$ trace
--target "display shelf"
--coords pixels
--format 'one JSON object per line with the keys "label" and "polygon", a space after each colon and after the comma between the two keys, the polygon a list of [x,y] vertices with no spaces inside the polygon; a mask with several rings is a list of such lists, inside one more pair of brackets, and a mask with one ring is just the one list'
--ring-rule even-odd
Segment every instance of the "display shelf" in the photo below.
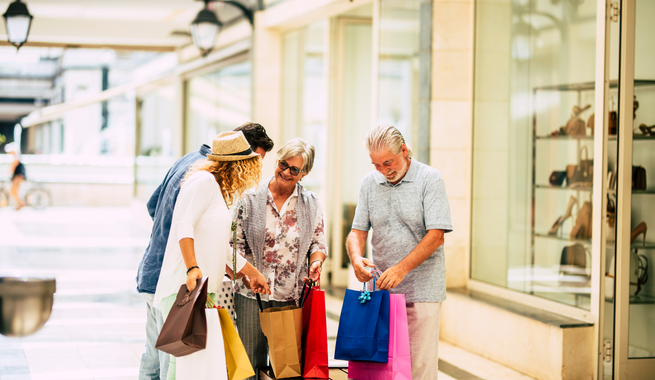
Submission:
{"label": "display shelf", "polygon": [[[570,243],[578,243],[586,245],[591,245],[592,243],[590,239],[573,239],[561,236],[555,235],[551,235],[544,233],[534,232],[533,236],[537,238],[547,239],[560,241]],[[638,238],[638,241],[631,245],[631,250],[655,250],[655,243],[646,242],[645,245],[641,243]]]}
{"label": "display shelf", "polygon": [[[573,141],[586,140],[593,141],[595,136],[569,136],[563,135],[565,136],[561,136],[539,135],[541,136],[536,136],[536,140],[547,140],[564,141],[568,140]],[[636,134],[632,136],[634,141],[655,141],[655,136],[645,135],[640,134]],[[616,135],[610,135],[608,140],[616,140]]]}
{"label": "display shelf", "polygon": [[586,245],[591,245],[591,240],[587,239],[574,239],[563,237],[556,235],[550,235],[546,233],[534,233],[533,235],[536,237],[541,238],[561,241],[565,242],[578,243]]}
{"label": "display shelf", "polygon": [[534,188],[543,189],[558,190],[577,191],[581,191],[592,192],[593,188],[591,187],[569,187],[561,186],[541,185],[537,184]]}
{"label": "display shelf", "polygon": [[[651,194],[655,194],[655,190],[632,190],[632,195],[638,195],[642,194],[644,195]],[[610,194],[615,194],[617,190],[613,189],[609,189],[606,191]]]}
{"label": "display shelf", "polygon": [[[584,91],[591,90],[595,89],[595,82],[582,82],[582,83],[555,85],[535,87],[534,90],[551,91]],[[655,80],[634,80],[634,87],[651,86],[655,86]],[[618,80],[613,80],[609,82],[609,88],[618,88]]]}
{"label": "display shelf", "polygon": [[537,141],[538,140],[559,140],[557,141],[568,140],[574,141],[583,140],[593,140],[595,136],[565,136],[567,135],[559,136],[554,136],[546,135],[544,136],[536,136]]}

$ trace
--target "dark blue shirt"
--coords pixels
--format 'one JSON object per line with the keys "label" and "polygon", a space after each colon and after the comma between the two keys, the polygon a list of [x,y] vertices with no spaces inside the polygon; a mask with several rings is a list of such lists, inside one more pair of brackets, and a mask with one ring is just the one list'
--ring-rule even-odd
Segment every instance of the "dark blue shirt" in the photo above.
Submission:
{"label": "dark blue shirt", "polygon": [[211,153],[210,146],[202,144],[199,151],[190,153],[176,161],[166,175],[164,179],[154,192],[147,204],[147,209],[154,222],[149,244],[140,263],[136,279],[138,292],[154,294],[160,273],[171,226],[174,208],[180,189],[180,185],[188,169],[198,160],[205,159],[207,154]]}

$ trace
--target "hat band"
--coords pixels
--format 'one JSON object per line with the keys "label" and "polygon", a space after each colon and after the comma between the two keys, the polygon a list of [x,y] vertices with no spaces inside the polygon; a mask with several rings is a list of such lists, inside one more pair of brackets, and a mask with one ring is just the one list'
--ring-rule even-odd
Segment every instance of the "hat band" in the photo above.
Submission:
{"label": "hat band", "polygon": [[249,149],[240,152],[229,154],[214,154],[212,155],[219,156],[234,156],[249,155],[253,153],[253,152],[251,148],[247,148]]}

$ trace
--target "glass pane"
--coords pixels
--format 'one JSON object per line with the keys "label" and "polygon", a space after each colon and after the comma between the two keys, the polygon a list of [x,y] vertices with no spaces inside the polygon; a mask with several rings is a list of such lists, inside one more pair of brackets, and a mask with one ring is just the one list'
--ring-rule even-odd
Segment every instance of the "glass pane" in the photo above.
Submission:
{"label": "glass pane", "polygon": [[[607,147],[608,163],[607,206],[605,221],[604,225],[606,241],[606,265],[604,315],[605,316],[603,342],[614,348],[614,297],[615,287],[614,278],[616,274],[614,261],[616,248],[616,196],[617,152],[618,104],[618,88],[620,52],[620,22],[609,22],[610,34],[609,54],[610,58],[609,67],[609,78],[611,82],[608,97],[608,103],[604,106],[608,110],[607,119],[608,136]],[[613,361],[606,357],[603,363],[603,378],[608,380],[613,378]]]}
{"label": "glass pane", "polygon": [[310,25],[302,29],[286,33],[283,37],[283,69],[282,109],[283,143],[293,138],[300,137],[311,143],[316,148],[316,155],[312,172],[302,180],[304,186],[317,193],[323,204],[327,206],[327,196],[325,186],[327,178],[327,92],[326,72],[327,68],[326,57],[325,35],[328,21],[322,21]]}
{"label": "glass pane", "polygon": [[203,144],[211,144],[212,139],[219,133],[232,130],[238,126],[251,120],[251,65],[249,60],[224,67],[216,71],[194,77],[187,82],[186,135],[185,153],[198,149]]}
{"label": "glass pane", "polygon": [[139,98],[137,107],[139,128],[138,146],[138,154],[135,161],[136,165],[136,196],[143,199],[147,199],[165,176],[175,159],[173,149],[172,134],[174,118],[173,114],[175,98],[175,88],[171,85],[167,85],[145,94]]}
{"label": "glass pane", "polygon": [[590,309],[592,174],[594,156],[593,145],[593,132],[588,126],[594,107],[596,5],[592,2],[515,1],[506,3],[479,0],[476,5],[476,52],[474,94],[473,189],[471,275],[474,279],[586,309]]}
{"label": "glass pane", "polygon": [[396,0],[382,0],[380,5],[379,59],[378,76],[378,123],[384,123],[392,125],[399,129],[410,147],[418,147],[417,135],[416,131],[418,127],[418,110],[419,46],[419,9],[420,5],[419,1]]}
{"label": "glass pane", "polygon": [[647,239],[646,231],[648,226],[655,227],[655,181],[647,182],[646,177],[655,173],[655,109],[649,106],[655,102],[655,67],[652,63],[652,59],[655,55],[655,27],[650,16],[655,16],[655,2],[647,0],[636,1],[635,70],[634,94],[635,94],[633,131],[632,184],[631,234],[630,289],[628,356],[634,358],[655,358],[655,281],[649,279],[649,264],[655,263],[655,238]]}
{"label": "glass pane", "polygon": [[371,100],[372,78],[370,74],[370,68],[372,64],[372,25],[367,22],[344,22],[343,31],[342,63],[343,71],[341,86],[341,119],[340,123],[343,129],[339,142],[341,152],[349,158],[343,160],[340,172],[342,215],[340,215],[342,231],[342,241],[337,243],[342,247],[341,268],[347,268],[349,261],[345,248],[345,238],[351,229],[355,208],[358,200],[359,180],[372,169],[368,155],[363,146],[364,138],[371,125]]}

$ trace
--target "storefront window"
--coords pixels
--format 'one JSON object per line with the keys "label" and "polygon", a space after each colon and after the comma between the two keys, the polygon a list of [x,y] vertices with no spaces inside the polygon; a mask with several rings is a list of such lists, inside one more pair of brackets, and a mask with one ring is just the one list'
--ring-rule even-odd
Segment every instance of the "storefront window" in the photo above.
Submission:
{"label": "storefront window", "polygon": [[165,176],[175,159],[174,154],[172,135],[174,127],[174,113],[176,96],[174,86],[169,84],[164,85],[137,97],[137,156],[135,160],[135,196],[142,199],[147,199]]}
{"label": "storefront window", "polygon": [[327,92],[326,35],[327,21],[321,21],[287,33],[283,37],[282,130],[282,141],[279,146],[291,139],[298,137],[305,139],[315,147],[316,155],[312,172],[303,181],[303,185],[318,194],[325,203],[324,185],[327,177],[327,109],[328,105]]}
{"label": "storefront window", "polygon": [[378,123],[384,123],[392,125],[399,129],[411,147],[417,149],[418,145],[416,129],[418,128],[419,62],[419,9],[420,5],[418,1],[396,0],[381,0],[380,6],[379,56],[378,77]]}
{"label": "storefront window", "polygon": [[554,2],[549,0],[515,1],[505,3],[477,0],[476,8],[472,215],[471,278],[484,282],[586,309],[590,309],[591,247],[591,201],[593,190],[590,174],[594,165],[593,131],[595,63],[596,27],[596,4],[592,2]]}
{"label": "storefront window", "polygon": [[203,144],[210,144],[213,138],[219,133],[231,130],[240,125],[251,120],[251,65],[249,61],[245,60],[233,63],[211,72],[192,77],[187,81],[186,94],[187,105],[186,110],[186,120],[185,153],[198,149]]}

